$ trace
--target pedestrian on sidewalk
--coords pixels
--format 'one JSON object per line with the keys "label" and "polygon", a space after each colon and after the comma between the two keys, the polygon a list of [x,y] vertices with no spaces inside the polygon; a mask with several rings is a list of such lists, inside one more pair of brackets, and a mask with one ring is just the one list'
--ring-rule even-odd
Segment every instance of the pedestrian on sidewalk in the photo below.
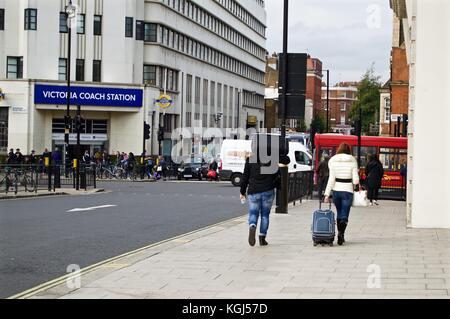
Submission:
{"label": "pedestrian on sidewalk", "polygon": [[384,174],[384,170],[382,165],[378,158],[375,154],[368,154],[368,162],[365,169],[366,183],[368,194],[367,196],[370,202],[370,206],[379,205],[377,201],[378,201],[378,193],[381,186],[382,181]]}
{"label": "pedestrian on sidewalk", "polygon": [[323,193],[327,185],[329,176],[329,170],[328,166],[329,158],[328,154],[325,154],[323,159],[320,163],[317,170],[318,178],[318,196],[321,201],[323,197]]}
{"label": "pedestrian on sidewalk", "polygon": [[[248,197],[249,217],[248,216],[249,230],[249,236],[248,241],[250,246],[254,246],[256,241],[255,237],[259,216],[261,216],[259,239],[259,245],[264,246],[269,245],[266,240],[269,224],[269,216],[275,195],[275,188],[279,188],[280,184],[280,175],[277,167],[275,172],[269,173],[272,169],[270,163],[261,162],[260,151],[263,143],[259,143],[258,147],[252,145],[252,154],[246,160],[240,191],[240,197],[241,201]],[[272,154],[270,151],[270,141],[266,146],[268,150],[261,152],[262,156],[265,154]]]}
{"label": "pedestrian on sidewalk", "polygon": [[357,185],[361,188],[358,172],[358,167],[356,159],[351,154],[351,149],[349,145],[343,142],[339,147],[335,156],[332,157],[329,161],[329,178],[325,192],[325,203],[331,202],[329,198],[332,190],[333,201],[336,207],[337,213],[338,245],[342,245],[345,241],[344,235],[348,222],[350,210],[353,202],[353,196],[354,186]]}

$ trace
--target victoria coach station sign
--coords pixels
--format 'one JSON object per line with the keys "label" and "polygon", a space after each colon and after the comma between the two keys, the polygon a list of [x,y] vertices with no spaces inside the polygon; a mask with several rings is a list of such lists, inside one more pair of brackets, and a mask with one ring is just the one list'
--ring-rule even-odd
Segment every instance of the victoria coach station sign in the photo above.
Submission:
{"label": "victoria coach station sign", "polygon": [[[142,107],[143,101],[143,91],[140,89],[126,89],[97,87],[87,87],[71,86],[70,91],[71,105],[107,106],[116,107]],[[35,104],[48,104],[67,105],[67,86],[44,85],[36,84],[35,87]]]}

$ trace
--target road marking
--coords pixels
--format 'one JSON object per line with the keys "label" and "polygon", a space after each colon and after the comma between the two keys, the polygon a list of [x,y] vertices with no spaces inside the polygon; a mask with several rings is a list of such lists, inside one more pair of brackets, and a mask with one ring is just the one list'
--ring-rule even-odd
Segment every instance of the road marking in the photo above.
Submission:
{"label": "road marking", "polygon": [[84,208],[76,208],[66,211],[69,212],[75,212],[92,211],[98,209],[113,207],[115,207],[118,205],[103,205],[99,206]]}

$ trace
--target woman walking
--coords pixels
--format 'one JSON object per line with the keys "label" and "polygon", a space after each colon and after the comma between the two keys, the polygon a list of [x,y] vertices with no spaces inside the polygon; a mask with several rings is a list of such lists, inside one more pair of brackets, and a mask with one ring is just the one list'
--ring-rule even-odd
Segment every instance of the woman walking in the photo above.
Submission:
{"label": "woman walking", "polygon": [[332,157],[329,161],[329,178],[325,192],[325,202],[329,202],[331,191],[333,191],[333,201],[337,210],[338,245],[342,245],[345,241],[344,235],[348,222],[350,210],[353,200],[354,185],[359,185],[359,179],[357,162],[351,154],[351,149],[349,145],[343,142],[339,147],[335,156]]}
{"label": "woman walking", "polygon": [[[252,147],[253,151],[251,156],[247,158],[245,165],[243,177],[241,184],[240,195],[241,202],[248,196],[249,214],[248,220],[249,226],[249,236],[248,241],[250,246],[254,246],[256,241],[255,236],[259,216],[261,216],[259,239],[259,245],[264,246],[269,245],[266,240],[269,224],[269,216],[275,195],[275,188],[279,188],[279,177],[278,166],[274,170],[270,163],[262,163],[259,154],[263,143],[258,143],[259,145],[256,150]],[[270,148],[270,141],[265,147]],[[270,151],[260,154],[271,154]],[[251,143],[255,144],[256,142]]]}
{"label": "woman walking", "polygon": [[372,204],[379,205],[377,201],[378,199],[378,194],[384,174],[384,170],[382,165],[376,155],[369,154],[368,159],[368,163],[365,169],[366,180],[366,184],[368,192],[368,196],[367,196],[370,201],[370,205],[373,206]]}

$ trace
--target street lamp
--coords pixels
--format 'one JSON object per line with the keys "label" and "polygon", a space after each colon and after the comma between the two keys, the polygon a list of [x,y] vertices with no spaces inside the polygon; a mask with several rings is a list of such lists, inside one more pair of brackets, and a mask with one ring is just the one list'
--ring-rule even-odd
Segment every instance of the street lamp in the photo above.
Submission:
{"label": "street lamp", "polygon": [[326,71],[327,75],[327,100],[326,117],[326,133],[330,132],[329,131],[329,69],[324,70],[322,71]]}
{"label": "street lamp", "polygon": [[[71,38],[72,20],[76,18],[76,6],[72,5],[72,0],[69,0],[69,4],[65,7],[65,12],[67,16],[68,38],[68,43],[67,66],[67,107],[65,119],[65,156],[67,160],[68,155],[69,143],[70,125],[71,121],[70,112],[70,104],[71,93],[70,89],[71,67]],[[78,168],[79,162],[77,156],[77,183],[76,188],[78,191],[79,187]]]}
{"label": "street lamp", "polygon": [[237,94],[238,101],[237,102],[237,122],[236,124],[238,130],[240,126],[240,111],[241,95],[242,91],[238,89]]}

